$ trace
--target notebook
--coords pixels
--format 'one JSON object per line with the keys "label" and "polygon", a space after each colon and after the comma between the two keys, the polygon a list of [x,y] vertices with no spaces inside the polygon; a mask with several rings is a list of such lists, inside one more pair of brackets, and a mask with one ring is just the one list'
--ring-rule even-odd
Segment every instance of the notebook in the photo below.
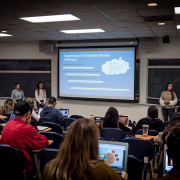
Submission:
{"label": "notebook", "polygon": [[167,175],[173,167],[173,164],[172,159],[170,159],[169,160],[168,155],[166,151],[168,149],[166,144],[165,146],[164,144],[164,155],[163,170],[163,175]]}
{"label": "notebook", "polygon": [[119,117],[118,121],[125,125],[126,126],[130,125],[129,124],[129,116],[127,115],[122,115],[124,116],[119,116]]}
{"label": "notebook", "polygon": [[62,114],[63,116],[67,118],[69,113],[69,109],[59,109],[59,110]]}
{"label": "notebook", "polygon": [[117,142],[109,141],[103,141],[99,140],[99,160],[104,160],[106,164],[115,170],[116,172],[121,173],[121,176],[124,177],[126,173],[127,169],[128,150],[128,143]]}
{"label": "notebook", "polygon": [[41,126],[37,126],[38,131],[42,131],[48,128],[49,127]]}

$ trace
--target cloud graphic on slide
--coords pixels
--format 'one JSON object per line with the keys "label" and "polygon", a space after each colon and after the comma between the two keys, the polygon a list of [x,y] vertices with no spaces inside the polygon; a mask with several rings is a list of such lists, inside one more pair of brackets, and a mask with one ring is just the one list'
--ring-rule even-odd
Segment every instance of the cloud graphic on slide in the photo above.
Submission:
{"label": "cloud graphic on slide", "polygon": [[124,74],[126,73],[129,68],[130,70],[129,63],[121,59],[123,58],[121,56],[118,61],[118,59],[114,59],[110,61],[108,61],[104,64],[102,66],[102,71],[107,75],[112,75],[116,74],[116,75],[120,74]]}

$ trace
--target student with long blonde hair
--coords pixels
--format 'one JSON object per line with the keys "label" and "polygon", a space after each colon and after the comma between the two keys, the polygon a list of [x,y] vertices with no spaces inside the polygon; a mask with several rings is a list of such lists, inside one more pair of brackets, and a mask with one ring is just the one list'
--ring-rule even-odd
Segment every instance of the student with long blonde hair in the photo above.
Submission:
{"label": "student with long blonde hair", "polygon": [[99,153],[98,152],[98,146],[99,132],[97,127],[93,120],[82,118],[72,123],[67,132],[64,140],[59,150],[57,157],[53,160],[46,164],[45,169],[43,175],[43,180],[86,180],[90,179],[97,180],[122,180],[123,178],[119,175],[110,167],[102,161],[98,160]]}

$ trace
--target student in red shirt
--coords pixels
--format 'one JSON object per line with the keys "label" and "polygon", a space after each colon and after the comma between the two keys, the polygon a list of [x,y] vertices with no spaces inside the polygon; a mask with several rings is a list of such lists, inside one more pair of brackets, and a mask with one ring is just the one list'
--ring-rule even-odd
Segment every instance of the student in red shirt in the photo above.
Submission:
{"label": "student in red shirt", "polygon": [[30,153],[32,149],[39,149],[45,147],[49,145],[48,139],[44,136],[39,134],[36,129],[32,126],[30,124],[31,120],[30,109],[30,105],[25,101],[21,101],[17,103],[16,103],[14,108],[14,112],[16,116],[13,120],[7,122],[1,134],[1,138],[0,143],[2,144],[6,144],[10,145],[19,149],[23,152],[26,159],[26,172],[28,176],[31,175],[31,171],[33,167],[34,162],[33,159],[33,154]]}

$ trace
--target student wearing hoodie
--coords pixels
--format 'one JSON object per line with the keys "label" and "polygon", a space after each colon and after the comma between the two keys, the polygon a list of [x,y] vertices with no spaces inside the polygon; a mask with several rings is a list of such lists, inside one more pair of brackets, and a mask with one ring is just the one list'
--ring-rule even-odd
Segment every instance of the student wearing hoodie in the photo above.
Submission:
{"label": "student wearing hoodie", "polygon": [[[56,124],[63,122],[64,118],[65,119],[61,112],[57,109],[55,108],[56,102],[56,98],[54,97],[52,97],[49,99],[48,106],[44,107],[40,114],[40,117],[42,118],[46,118],[51,119],[51,122],[58,123]],[[41,119],[39,120],[41,121]],[[39,123],[41,124],[41,122]]]}
{"label": "student wearing hoodie", "polygon": [[165,126],[164,124],[158,116],[158,110],[156,106],[150,106],[148,109],[148,117],[142,119],[138,121],[138,122],[135,128],[135,132],[140,129],[142,129],[142,125],[147,124],[145,125],[149,125],[149,129],[157,130],[159,132],[163,132],[164,128],[165,130]]}

